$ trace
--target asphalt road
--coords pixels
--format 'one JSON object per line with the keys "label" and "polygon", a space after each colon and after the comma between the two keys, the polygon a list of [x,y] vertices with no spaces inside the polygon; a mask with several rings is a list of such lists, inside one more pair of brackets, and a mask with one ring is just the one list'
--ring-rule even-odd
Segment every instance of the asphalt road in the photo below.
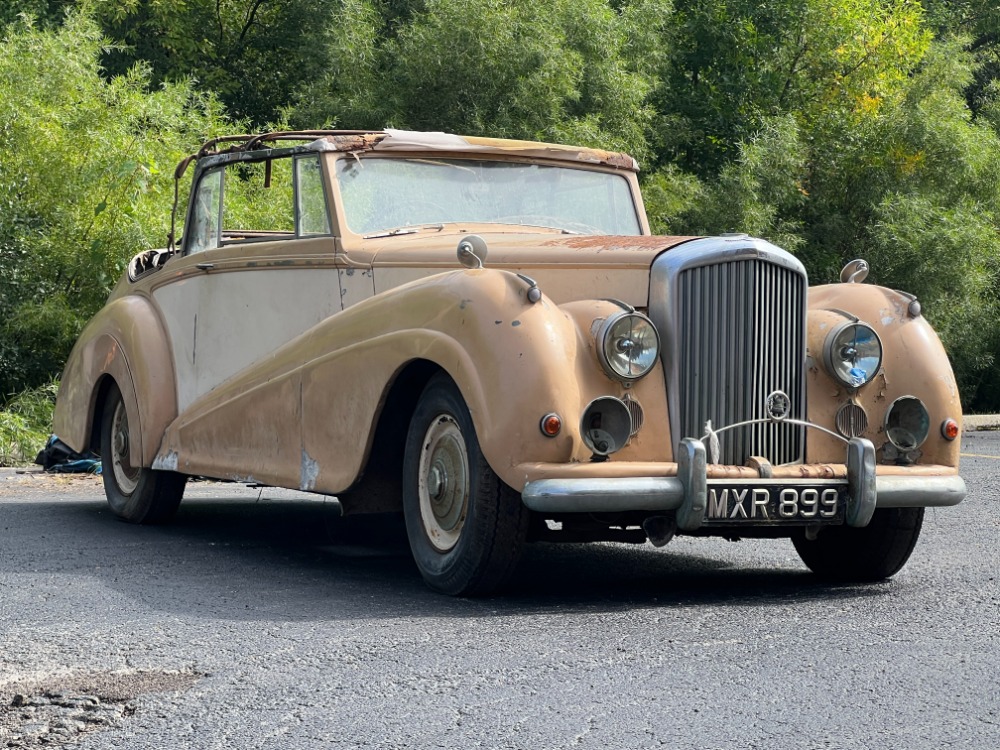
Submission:
{"label": "asphalt road", "polygon": [[522,564],[512,594],[491,600],[454,600],[428,592],[412,565],[400,524],[339,519],[330,503],[303,495],[204,483],[191,486],[174,525],[158,528],[134,527],[112,519],[96,481],[0,475],[0,748],[70,743],[83,748],[768,748],[1000,748],[1000,505],[1000,432],[966,434],[963,472],[971,492],[962,506],[928,512],[921,540],[907,567],[890,582],[866,587],[820,585],[810,578],[788,542],[677,539],[665,548],[601,545],[533,547]]}

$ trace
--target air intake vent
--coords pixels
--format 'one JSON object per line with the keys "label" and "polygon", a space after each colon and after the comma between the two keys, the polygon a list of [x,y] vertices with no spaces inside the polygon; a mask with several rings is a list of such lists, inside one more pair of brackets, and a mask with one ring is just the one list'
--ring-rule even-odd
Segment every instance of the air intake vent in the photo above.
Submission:
{"label": "air intake vent", "polygon": [[642,427],[644,419],[644,410],[640,403],[634,399],[629,394],[625,394],[622,399],[629,411],[632,422],[631,436],[635,436]]}
{"label": "air intake vent", "polygon": [[836,426],[841,435],[848,439],[861,436],[868,429],[868,420],[867,415],[863,408],[859,405],[854,403],[846,403],[841,407],[836,416]]}

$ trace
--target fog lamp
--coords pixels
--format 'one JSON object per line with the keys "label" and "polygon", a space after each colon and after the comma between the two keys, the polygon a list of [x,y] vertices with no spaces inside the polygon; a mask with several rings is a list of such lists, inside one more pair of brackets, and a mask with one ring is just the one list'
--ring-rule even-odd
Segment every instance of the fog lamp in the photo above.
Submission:
{"label": "fog lamp", "polygon": [[620,450],[630,438],[632,430],[632,419],[628,408],[622,400],[612,397],[599,397],[591,402],[585,410],[581,422],[581,435],[588,448],[596,455],[607,456]]}
{"label": "fog lamp", "polygon": [[910,396],[904,396],[893,402],[886,415],[885,424],[886,434],[891,443],[902,453],[912,451],[922,445],[929,433],[930,422],[927,410],[923,403],[917,398]]}

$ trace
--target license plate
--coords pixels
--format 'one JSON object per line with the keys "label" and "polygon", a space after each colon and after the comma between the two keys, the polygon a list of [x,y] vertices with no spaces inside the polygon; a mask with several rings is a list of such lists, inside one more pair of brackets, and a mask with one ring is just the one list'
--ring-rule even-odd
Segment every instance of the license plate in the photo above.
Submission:
{"label": "license plate", "polygon": [[751,483],[741,483],[722,480],[709,480],[705,523],[709,525],[740,525],[773,524],[791,525],[842,524],[844,520],[848,487],[844,481],[832,480],[790,485],[785,480],[756,480]]}

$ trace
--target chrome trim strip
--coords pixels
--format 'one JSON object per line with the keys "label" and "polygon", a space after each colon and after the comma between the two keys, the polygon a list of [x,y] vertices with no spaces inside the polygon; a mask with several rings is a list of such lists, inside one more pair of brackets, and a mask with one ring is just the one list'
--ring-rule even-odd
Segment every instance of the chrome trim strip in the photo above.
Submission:
{"label": "chrome trim strip", "polygon": [[527,484],[522,493],[522,500],[530,510],[543,513],[580,513],[629,511],[633,510],[648,511],[676,510],[684,500],[685,490],[682,481],[676,477],[656,478],[603,479],[577,478],[536,480]]}
{"label": "chrome trim strip", "polygon": [[[527,484],[522,493],[523,502],[532,511],[551,514],[678,510],[684,501],[685,493],[683,482],[675,477],[641,477],[637,478],[601,479],[577,478],[536,480]],[[939,477],[913,476],[885,476],[875,478],[876,508],[909,507],[949,507],[959,504],[966,495],[966,484],[960,476]],[[772,484],[782,482],[794,485],[797,480],[746,480],[747,483]],[[824,480],[811,480],[799,480],[799,483],[818,484]]]}
{"label": "chrome trim strip", "polygon": [[684,490],[684,497],[676,515],[677,528],[686,531],[694,531],[702,525],[707,507],[707,476],[706,449],[701,441],[690,438],[684,438],[678,447],[677,464],[677,473]]}
{"label": "chrome trim strip", "polygon": [[857,437],[851,439],[848,444],[846,462],[848,477],[849,494],[846,521],[847,525],[854,527],[864,527],[868,525],[876,509],[877,497],[876,456],[873,443],[866,439]]}
{"label": "chrome trim strip", "polygon": [[877,477],[876,484],[877,508],[948,507],[957,505],[965,498],[967,491],[964,480],[958,475],[943,477],[919,477],[893,476]]}

